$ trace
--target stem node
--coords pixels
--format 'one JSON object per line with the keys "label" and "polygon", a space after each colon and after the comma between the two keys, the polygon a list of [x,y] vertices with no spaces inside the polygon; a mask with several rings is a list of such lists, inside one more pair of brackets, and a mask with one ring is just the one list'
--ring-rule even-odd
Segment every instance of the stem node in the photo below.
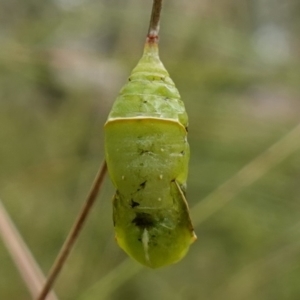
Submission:
{"label": "stem node", "polygon": [[149,27],[147,37],[147,42],[150,43],[156,43],[158,40],[159,27],[160,17],[162,6],[162,0],[153,0],[152,12],[151,15]]}

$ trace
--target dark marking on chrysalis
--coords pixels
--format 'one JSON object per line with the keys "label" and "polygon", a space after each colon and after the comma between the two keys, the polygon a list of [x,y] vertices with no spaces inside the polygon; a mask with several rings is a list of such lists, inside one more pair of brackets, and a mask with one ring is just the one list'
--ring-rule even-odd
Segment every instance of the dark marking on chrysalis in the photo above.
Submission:
{"label": "dark marking on chrysalis", "polygon": [[142,212],[138,213],[137,213],[135,218],[132,221],[135,225],[144,229],[144,228],[148,228],[153,227],[155,222],[151,214],[146,213]]}
{"label": "dark marking on chrysalis", "polygon": [[131,208],[134,208],[140,205],[141,204],[137,202],[132,199],[131,200],[131,205],[130,203]]}
{"label": "dark marking on chrysalis", "polygon": [[146,185],[147,181],[147,180],[143,182],[139,185],[140,187],[138,190],[144,189]]}
{"label": "dark marking on chrysalis", "polygon": [[145,189],[145,188],[147,181],[146,179],[144,182],[140,183],[138,188],[137,188],[136,192],[138,192],[144,189]]}

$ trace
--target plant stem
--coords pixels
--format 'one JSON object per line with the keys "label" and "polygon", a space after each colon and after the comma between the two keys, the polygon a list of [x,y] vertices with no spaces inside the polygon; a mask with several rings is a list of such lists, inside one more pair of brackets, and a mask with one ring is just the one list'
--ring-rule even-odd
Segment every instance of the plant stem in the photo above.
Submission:
{"label": "plant stem", "polygon": [[62,247],[50,271],[46,282],[37,300],[44,300],[61,270],[68,257],[71,250],[75,243],[87,217],[94,203],[104,180],[107,170],[107,166],[105,160],[101,166],[96,177],[88,195],[81,210]]}
{"label": "plant stem", "polygon": [[162,6],[162,0],[153,0],[152,12],[151,15],[148,33],[148,38],[151,42],[151,40],[157,42],[158,38],[159,28],[160,17]]}
{"label": "plant stem", "polygon": [[[36,297],[43,286],[46,280],[42,272],[29,249],[22,238],[21,235],[14,224],[2,203],[0,199],[0,236],[2,236],[3,241],[9,253],[26,285],[33,299]],[[58,300],[57,296],[56,296],[52,290],[49,294],[47,300]]]}

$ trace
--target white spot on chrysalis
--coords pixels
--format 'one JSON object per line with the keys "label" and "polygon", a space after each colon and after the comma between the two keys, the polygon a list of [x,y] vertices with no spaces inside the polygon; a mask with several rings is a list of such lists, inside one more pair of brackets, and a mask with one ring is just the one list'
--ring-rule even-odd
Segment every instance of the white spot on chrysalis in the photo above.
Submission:
{"label": "white spot on chrysalis", "polygon": [[158,197],[158,201],[161,201],[163,199],[159,198]]}
{"label": "white spot on chrysalis", "polygon": [[166,228],[172,230],[172,228],[162,223],[161,225],[160,223],[161,226]]}
{"label": "white spot on chrysalis", "polygon": [[146,261],[150,262],[148,250],[149,246],[149,237],[148,230],[146,229],[144,229],[142,236],[142,242],[145,254],[145,257]]}
{"label": "white spot on chrysalis", "polygon": [[163,175],[161,173],[159,176],[160,179],[163,179]]}
{"label": "white spot on chrysalis", "polygon": [[164,152],[164,149],[163,148],[159,149],[162,151],[160,152]]}
{"label": "white spot on chrysalis", "polygon": [[123,181],[125,178],[125,176],[123,174],[121,178]]}
{"label": "white spot on chrysalis", "polygon": [[173,157],[180,157],[183,155],[180,153],[171,153],[170,156]]}

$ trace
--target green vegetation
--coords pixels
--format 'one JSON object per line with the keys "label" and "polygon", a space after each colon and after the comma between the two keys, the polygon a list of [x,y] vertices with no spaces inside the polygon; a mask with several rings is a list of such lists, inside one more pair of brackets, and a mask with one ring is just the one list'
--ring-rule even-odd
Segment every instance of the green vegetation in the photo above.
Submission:
{"label": "green vegetation", "polygon": [[[96,205],[55,287],[60,299],[103,300],[131,299],[148,300],[156,299],[255,300],[295,300],[300,298],[299,222],[300,194],[300,133],[291,139],[285,138],[300,122],[300,70],[298,33],[300,8],[297,1],[290,0],[265,12],[262,1],[186,1],[174,0],[165,2],[161,26],[160,56],[181,94],[189,114],[189,140],[191,148],[191,157],[187,196],[198,239],[192,246],[187,256],[178,264],[155,271],[147,269],[128,259],[115,242],[113,232],[111,199],[114,191],[110,181],[106,180]],[[120,88],[141,56],[152,3],[138,0],[124,1],[41,1],[33,0],[18,4],[14,1],[5,0],[0,3],[0,197],[43,271],[47,273],[78,212],[104,156],[103,141],[103,125]],[[15,268],[5,247],[0,241],[0,299],[31,299]],[[281,144],[277,156],[246,169],[244,180],[236,179],[236,174],[279,140]],[[218,207],[224,193],[216,194],[218,187],[229,180],[233,181],[223,197],[229,200]],[[253,184],[247,184],[247,179],[257,172],[262,173]],[[272,31],[278,42],[273,45]]]}

